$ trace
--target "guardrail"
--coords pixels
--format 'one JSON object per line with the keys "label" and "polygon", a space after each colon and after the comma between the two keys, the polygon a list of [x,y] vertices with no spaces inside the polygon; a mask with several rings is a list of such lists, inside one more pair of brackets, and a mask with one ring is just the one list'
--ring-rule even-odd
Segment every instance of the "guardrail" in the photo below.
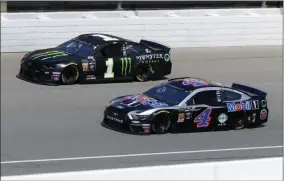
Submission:
{"label": "guardrail", "polygon": [[269,158],[249,160],[228,161],[218,162],[198,163],[192,164],[172,165],[164,166],[142,167],[135,168],[113,169],[90,171],[84,171],[60,173],[42,174],[34,175],[12,176],[2,177],[1,180],[72,180],[135,180],[139,179],[142,180],[282,180],[283,176],[283,157],[277,157],[275,158]]}
{"label": "guardrail", "polygon": [[219,9],[197,10],[175,10],[171,11],[167,10],[155,11],[125,11],[103,12],[69,12],[35,13],[1,13],[1,52],[23,52],[38,49],[52,47],[62,43],[67,40],[80,34],[98,32],[112,34],[137,41],[144,38],[170,45],[172,47],[199,47],[222,46],[238,46],[261,45],[282,45],[282,29],[283,25],[282,18],[282,9],[258,9]]}

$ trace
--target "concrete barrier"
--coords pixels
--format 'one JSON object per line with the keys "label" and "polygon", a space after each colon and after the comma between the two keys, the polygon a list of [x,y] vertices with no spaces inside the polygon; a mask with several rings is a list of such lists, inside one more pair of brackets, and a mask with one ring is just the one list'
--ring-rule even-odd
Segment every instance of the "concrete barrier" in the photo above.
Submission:
{"label": "concrete barrier", "polygon": [[261,45],[282,45],[282,13],[281,9],[209,9],[205,10],[183,10],[139,11],[125,11],[103,12],[59,12],[37,13],[1,13],[1,52],[21,52],[44,48],[52,47],[80,34],[99,32],[112,34],[137,41],[144,38],[170,45],[172,47],[200,47],[223,46],[238,46]]}
{"label": "concrete barrier", "polygon": [[199,163],[163,166],[143,167],[134,168],[114,169],[91,171],[84,171],[61,173],[42,174],[34,175],[2,177],[1,180],[72,180],[145,180],[259,180],[282,180],[283,172],[283,157],[277,157],[275,158],[269,158],[249,160],[228,161],[218,162]]}

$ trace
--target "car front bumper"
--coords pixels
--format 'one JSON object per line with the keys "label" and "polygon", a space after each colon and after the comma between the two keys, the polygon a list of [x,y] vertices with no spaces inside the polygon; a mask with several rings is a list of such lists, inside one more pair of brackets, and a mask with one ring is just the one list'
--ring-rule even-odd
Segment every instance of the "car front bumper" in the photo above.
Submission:
{"label": "car front bumper", "polygon": [[151,124],[145,121],[139,120],[130,120],[127,115],[127,113],[122,110],[116,109],[110,106],[106,108],[104,114],[104,118],[101,124],[103,126],[107,128],[121,132],[127,133],[138,134],[150,134],[151,132]]}
{"label": "car front bumper", "polygon": [[39,84],[50,85],[59,85],[60,83],[60,73],[58,72],[46,71],[42,70],[38,70],[31,67],[28,67],[26,64],[22,64],[18,73],[16,76],[18,78],[25,81]]}

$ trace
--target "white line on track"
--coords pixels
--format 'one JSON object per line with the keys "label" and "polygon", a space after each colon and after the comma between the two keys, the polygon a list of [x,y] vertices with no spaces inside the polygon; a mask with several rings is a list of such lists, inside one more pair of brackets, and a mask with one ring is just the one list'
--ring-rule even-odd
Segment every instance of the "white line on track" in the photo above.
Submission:
{"label": "white line on track", "polygon": [[185,151],[169,152],[149,153],[133,154],[115,155],[97,156],[83,157],[63,158],[47,159],[27,160],[7,161],[1,162],[1,164],[5,164],[22,163],[27,163],[42,162],[61,161],[80,160],[103,159],[101,158],[115,158],[134,157],[148,156],[161,155],[168,155],[181,154],[200,153],[215,152],[234,151],[252,150],[267,149],[272,149],[279,148],[283,148],[283,146],[267,146],[265,147],[253,147],[235,148],[219,149],[203,150]]}

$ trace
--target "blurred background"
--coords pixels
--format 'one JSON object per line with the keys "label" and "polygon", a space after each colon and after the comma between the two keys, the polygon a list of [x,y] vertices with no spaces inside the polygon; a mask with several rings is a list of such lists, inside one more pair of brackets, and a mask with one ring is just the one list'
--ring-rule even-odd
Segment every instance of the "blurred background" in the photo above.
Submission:
{"label": "blurred background", "polygon": [[168,9],[196,9],[219,8],[260,8],[258,7],[267,8],[278,8],[283,7],[283,1],[6,1],[1,1],[1,12],[37,12],[60,11],[95,11],[128,10],[133,10]]}

